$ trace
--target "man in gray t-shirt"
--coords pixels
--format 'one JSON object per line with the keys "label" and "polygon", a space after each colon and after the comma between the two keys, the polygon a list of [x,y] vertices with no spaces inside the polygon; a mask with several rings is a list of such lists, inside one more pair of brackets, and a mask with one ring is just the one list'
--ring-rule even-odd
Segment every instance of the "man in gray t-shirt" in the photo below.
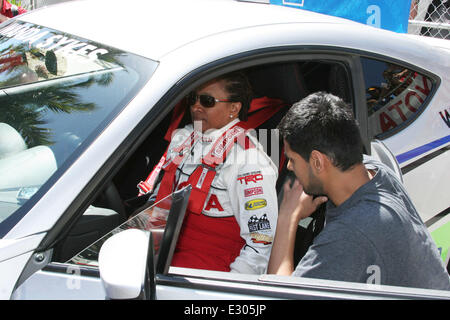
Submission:
{"label": "man in gray t-shirt", "polygon": [[371,180],[362,186],[348,199],[338,207],[328,201],[326,213],[326,226],[314,241],[309,250],[297,266],[293,275],[297,276],[400,286],[440,289],[450,289],[448,273],[443,272],[443,265],[436,247],[400,182],[385,165],[367,158],[364,162],[366,168],[374,170],[376,174]]}
{"label": "man in gray t-shirt", "polygon": [[[276,234],[267,273],[272,273],[333,280],[424,288],[450,290],[450,279],[432,239],[400,181],[389,168],[377,161],[362,156],[362,144],[357,125],[348,107],[338,98],[326,93],[316,93],[295,104],[282,120],[279,127],[285,143],[285,152],[288,159],[288,169],[293,170],[297,178],[293,186],[285,185],[284,189],[285,195],[280,207]],[[298,222],[311,214],[319,205],[327,200],[325,226],[294,270],[293,259],[294,245]]]}

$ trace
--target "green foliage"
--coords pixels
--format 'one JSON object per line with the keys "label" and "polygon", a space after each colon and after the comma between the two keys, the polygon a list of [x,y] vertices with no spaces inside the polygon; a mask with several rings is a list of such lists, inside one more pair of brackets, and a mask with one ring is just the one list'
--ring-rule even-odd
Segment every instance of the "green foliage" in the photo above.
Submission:
{"label": "green foliage", "polygon": [[17,6],[22,6],[22,1],[20,0],[9,0],[10,3]]}
{"label": "green foliage", "polygon": [[27,10],[31,9],[29,7],[29,3],[22,4],[22,0],[8,0],[11,4],[21,7]]}

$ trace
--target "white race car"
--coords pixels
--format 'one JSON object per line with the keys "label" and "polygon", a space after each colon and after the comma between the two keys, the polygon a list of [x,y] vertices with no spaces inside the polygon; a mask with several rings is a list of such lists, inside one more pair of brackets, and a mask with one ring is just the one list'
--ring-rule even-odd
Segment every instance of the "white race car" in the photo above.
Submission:
{"label": "white race car", "polygon": [[145,213],[134,215],[143,204],[136,187],[157,164],[168,144],[167,133],[181,123],[180,102],[196,86],[223,73],[242,69],[249,77],[258,103],[249,115],[263,115],[264,121],[255,128],[268,153],[283,173],[283,161],[276,143],[269,143],[277,123],[289,106],[312,92],[327,91],[341,97],[352,106],[360,126],[366,153],[376,156],[389,165],[403,180],[423,220],[429,227],[447,265],[450,245],[450,170],[450,46],[448,41],[422,38],[378,29],[347,20],[286,7],[229,0],[211,0],[133,1],[133,9],[124,11],[122,1],[86,0],[63,3],[20,15],[0,25],[0,275],[0,299],[92,299],[141,297],[163,299],[332,298],[342,299],[415,298],[450,298],[449,292],[267,275],[247,275],[169,267],[190,189],[184,189],[171,196],[171,214],[162,213],[157,220],[145,220]]}

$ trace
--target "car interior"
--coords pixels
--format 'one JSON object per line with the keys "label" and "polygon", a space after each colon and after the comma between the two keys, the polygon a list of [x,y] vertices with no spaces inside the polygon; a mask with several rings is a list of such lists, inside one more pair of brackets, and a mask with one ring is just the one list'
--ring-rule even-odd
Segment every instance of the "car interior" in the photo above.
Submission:
{"label": "car interior", "polygon": [[[158,125],[145,140],[127,160],[99,193],[86,211],[63,240],[58,243],[54,249],[52,261],[57,262],[66,262],[107,233],[124,222],[142,209],[146,204],[147,196],[138,197],[137,185],[140,181],[145,180],[158,162],[169,144],[170,132],[177,127],[182,127],[189,121],[187,113],[183,115],[178,114],[186,109],[181,100],[177,105]],[[352,106],[352,98],[349,75],[345,66],[340,62],[325,60],[306,60],[300,61],[266,64],[252,67],[242,70],[247,74],[253,90],[255,102],[265,98],[265,103],[257,105],[252,103],[249,112],[249,127],[256,129],[258,135],[258,129],[274,129],[292,104],[305,97],[310,93],[318,91],[327,91],[339,96]],[[302,237],[297,238],[295,260],[299,261],[306,251],[315,235],[322,229],[324,217],[322,206],[315,212],[310,220],[303,221],[299,228],[303,228]],[[282,146],[276,151],[271,150],[270,137],[267,152],[270,157],[272,152],[277,152],[279,161],[279,177],[277,183],[277,190],[280,202],[282,198],[282,186],[287,179],[292,179],[292,175],[287,171]]]}

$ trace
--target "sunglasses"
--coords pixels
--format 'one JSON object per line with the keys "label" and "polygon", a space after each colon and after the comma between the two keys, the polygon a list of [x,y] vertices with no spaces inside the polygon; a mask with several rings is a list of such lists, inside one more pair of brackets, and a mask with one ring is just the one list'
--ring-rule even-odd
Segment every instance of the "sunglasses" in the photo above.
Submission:
{"label": "sunglasses", "polygon": [[217,102],[235,102],[231,100],[226,100],[216,99],[216,98],[212,96],[207,94],[203,94],[199,95],[194,92],[192,92],[188,94],[187,98],[187,102],[189,106],[190,106],[194,105],[198,100],[202,106],[206,108],[210,108],[214,107]]}

